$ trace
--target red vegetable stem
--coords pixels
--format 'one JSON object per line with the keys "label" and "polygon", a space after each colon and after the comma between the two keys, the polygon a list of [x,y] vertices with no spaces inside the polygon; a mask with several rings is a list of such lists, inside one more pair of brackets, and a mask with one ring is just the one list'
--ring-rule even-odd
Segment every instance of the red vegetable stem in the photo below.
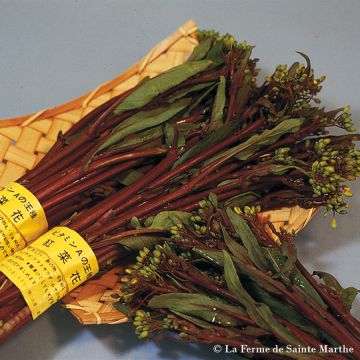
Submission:
{"label": "red vegetable stem", "polygon": [[118,96],[116,96],[94,109],[77,122],[59,139],[56,142],[46,154],[42,160],[41,159],[41,164],[43,164],[49,160],[52,161],[53,154],[57,153],[64,147],[63,137],[69,137],[75,134],[83,129],[100,114],[114,102],[117,100]]}
{"label": "red vegetable stem", "polygon": [[356,318],[352,317],[350,312],[346,311],[340,303],[338,299],[333,298],[331,294],[327,292],[324,288],[320,286],[302,264],[297,260],[296,266],[315,289],[326,303],[338,314],[351,330],[360,338],[360,322]]}
{"label": "red vegetable stem", "polygon": [[[94,223],[111,209],[116,207],[118,203],[122,202],[126,200],[130,197],[135,194],[145,186],[152,181],[161,174],[170,168],[173,163],[176,159],[178,154],[178,150],[176,146],[172,146],[166,157],[157,165],[144,176],[134,183],[119,191],[112,197],[98,204],[93,207],[90,216],[86,216],[80,217],[73,222],[72,226],[75,231],[80,231]],[[177,133],[175,133],[174,140],[174,144],[178,143],[177,142]]]}

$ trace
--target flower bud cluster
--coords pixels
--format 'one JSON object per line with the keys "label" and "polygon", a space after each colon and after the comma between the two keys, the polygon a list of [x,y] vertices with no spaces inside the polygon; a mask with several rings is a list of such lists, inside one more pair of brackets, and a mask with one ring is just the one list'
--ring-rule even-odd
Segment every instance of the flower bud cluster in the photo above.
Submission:
{"label": "flower bud cluster", "polygon": [[133,323],[135,327],[135,331],[136,335],[138,335],[139,339],[143,339],[148,337],[149,335],[151,319],[151,316],[149,312],[141,311],[143,310],[138,310],[135,314],[134,321]]}
{"label": "flower bud cluster", "polygon": [[309,182],[312,185],[315,195],[326,198],[326,209],[342,214],[346,213],[345,208],[349,205],[344,201],[343,196],[348,197],[353,196],[349,186],[343,184],[346,181],[354,181],[360,174],[360,150],[354,150],[352,144],[343,144],[332,146],[330,138],[323,138],[316,142],[314,149],[319,158],[312,163]]}

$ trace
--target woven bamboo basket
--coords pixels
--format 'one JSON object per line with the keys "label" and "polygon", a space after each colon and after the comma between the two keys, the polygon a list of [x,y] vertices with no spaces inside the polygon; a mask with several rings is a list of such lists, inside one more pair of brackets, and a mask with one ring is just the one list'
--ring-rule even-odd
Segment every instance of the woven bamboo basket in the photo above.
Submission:
{"label": "woven bamboo basket", "polygon": [[[109,99],[130,89],[139,83],[146,76],[153,77],[171,68],[184,62],[197,43],[196,36],[196,25],[193,20],[189,20],[174,33],[154,47],[145,57],[115,78],[98,86],[93,90],[75,99],[56,107],[42,110],[37,113],[0,121],[0,186],[15,180],[34,167],[42,158],[55,142],[60,131],[65,132],[85,115]],[[74,290],[63,299],[63,303],[82,324],[114,324],[126,322],[127,318],[113,307],[121,292],[120,278],[122,274],[123,268],[117,267],[96,279],[90,281]],[[316,211],[312,209],[305,210],[297,206],[292,208],[285,208],[271,212],[262,213],[261,218],[265,224],[269,220],[278,230],[282,227],[289,231],[299,232],[310,220],[314,215]]]}

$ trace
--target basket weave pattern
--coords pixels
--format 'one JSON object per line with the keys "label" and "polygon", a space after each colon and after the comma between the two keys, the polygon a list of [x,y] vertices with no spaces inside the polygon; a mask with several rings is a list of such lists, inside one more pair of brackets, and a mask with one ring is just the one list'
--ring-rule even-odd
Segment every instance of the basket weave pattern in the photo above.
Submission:
{"label": "basket weave pattern", "polygon": [[[153,77],[171,68],[184,62],[198,42],[195,37],[196,27],[195,22],[191,20],[182,26],[173,34],[154,47],[143,59],[115,78],[97,87],[93,90],[78,98],[56,107],[40,111],[34,114],[19,117],[0,121],[0,186],[15,180],[23,175],[27,170],[31,170],[42,158],[55,142],[60,132],[64,133],[85,115],[106,101],[134,87],[146,76]],[[124,268],[117,267],[95,279],[89,281],[74,290],[63,299],[63,303],[82,324],[116,324],[128,321],[126,316],[114,309],[113,305],[118,299],[121,293],[121,278]],[[261,214],[261,218],[264,222],[271,221],[277,230],[283,227],[289,231],[300,231],[309,221],[315,213],[313,209],[305,210],[297,206],[292,208],[286,208]]]}

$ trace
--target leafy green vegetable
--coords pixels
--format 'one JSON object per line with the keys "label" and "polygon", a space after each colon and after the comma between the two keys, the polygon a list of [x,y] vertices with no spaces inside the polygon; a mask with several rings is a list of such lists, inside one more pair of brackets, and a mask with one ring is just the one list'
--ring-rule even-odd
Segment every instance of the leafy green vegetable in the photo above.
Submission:
{"label": "leafy green vegetable", "polygon": [[263,271],[267,271],[267,263],[260,246],[255,236],[243,218],[235,213],[229,206],[226,210],[226,212],[233,226],[235,231],[239,236],[248,252],[250,258],[257,268]]}
{"label": "leafy green vegetable", "polygon": [[210,37],[209,37],[203,41],[200,42],[195,48],[189,57],[187,61],[198,61],[204,59],[208,53],[211,48],[213,43],[213,39]]}
{"label": "leafy green vegetable", "polygon": [[217,83],[213,82],[205,82],[207,83],[202,83],[190,86],[183,89],[181,89],[175,92],[169,97],[168,102],[172,103],[173,102],[186,96],[195,92],[211,87]]}
{"label": "leafy green vegetable", "polygon": [[205,295],[200,294],[180,293],[171,293],[169,294],[164,294],[153,297],[149,302],[149,306],[153,308],[159,308],[157,309],[165,308],[188,315],[197,317],[209,322],[227,327],[228,326],[236,326],[242,324],[235,318],[228,314],[231,313],[238,313],[243,316],[245,313],[243,308],[241,307],[232,306],[216,301]]}
{"label": "leafy green vegetable", "polygon": [[220,158],[229,158],[233,156],[240,160],[245,160],[247,159],[264,146],[271,145],[275,143],[282,136],[287,133],[294,133],[298,131],[306,120],[303,118],[296,118],[294,119],[286,119],[284,120],[274,128],[265,130],[262,133],[254,135],[246,141],[219,154],[213,157],[208,161],[204,164],[208,164]]}
{"label": "leafy green vegetable", "polygon": [[154,217],[147,219],[145,222],[146,227],[150,228],[154,228],[166,230],[170,230],[172,226],[175,226],[180,223],[183,224],[188,224],[191,216],[191,214],[186,212],[176,211],[164,211],[159,213]]}
{"label": "leafy green vegetable", "polygon": [[215,98],[211,119],[210,126],[210,130],[212,130],[220,128],[223,124],[223,120],[224,112],[226,101],[226,80],[224,76],[220,76],[220,80]]}
{"label": "leafy green vegetable", "polygon": [[162,242],[163,240],[164,239],[159,236],[143,235],[137,235],[135,236],[124,237],[118,241],[118,244],[124,246],[126,249],[134,251],[138,251],[144,248],[144,247],[151,248],[156,245]]}
{"label": "leafy green vegetable", "polygon": [[[165,123],[164,128],[165,126],[165,137],[166,143],[168,146],[172,146],[174,141],[175,130],[175,126],[171,125],[172,124]],[[177,146],[180,148],[185,146],[185,137],[183,133],[179,131],[178,132],[178,137]]]}
{"label": "leafy green vegetable", "polygon": [[[150,143],[159,138],[163,136],[163,127],[164,126],[161,125],[154,127],[128,136],[120,143],[113,146],[115,148],[121,148],[126,147],[132,145],[145,143],[150,142]],[[161,145],[161,141],[159,141],[159,145]]]}
{"label": "leafy green vegetable", "polygon": [[225,139],[229,136],[238,128],[239,124],[236,122],[229,122],[203,139],[197,143],[187,151],[174,163],[173,168],[175,168],[181,164],[197,155],[207,149],[211,147]]}
{"label": "leafy green vegetable", "polygon": [[322,279],[326,285],[327,286],[336,294],[342,299],[344,307],[349,311],[351,310],[352,306],[353,303],[357,295],[360,291],[360,290],[357,289],[353,287],[349,287],[344,289],[336,279],[335,277],[330,274],[326,272],[316,271],[314,271],[314,275],[316,275]]}
{"label": "leafy green vegetable", "polygon": [[191,100],[186,98],[178,101],[178,102],[165,106],[154,109],[155,110],[141,111],[122,122],[116,127],[113,129],[112,134],[96,151],[99,152],[117,143],[123,139],[127,136],[143,130],[151,128],[161,124],[167,121],[186,108],[190,104]]}
{"label": "leafy green vegetable", "polygon": [[143,85],[133,92],[114,110],[114,114],[118,115],[126,111],[133,110],[140,108],[148,103],[156,97],[166,91],[180,84],[189,78],[206,70],[212,63],[213,61],[203,60],[201,61],[191,61],[173,68],[158,76],[145,82]]}

